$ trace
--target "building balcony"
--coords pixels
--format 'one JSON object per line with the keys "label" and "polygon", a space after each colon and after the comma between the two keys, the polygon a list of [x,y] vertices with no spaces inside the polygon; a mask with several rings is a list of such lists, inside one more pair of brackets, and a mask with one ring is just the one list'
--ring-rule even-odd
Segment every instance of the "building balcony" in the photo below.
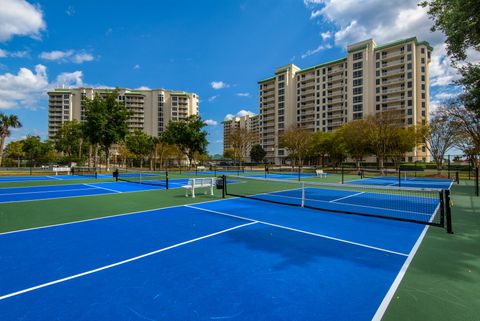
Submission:
{"label": "building balcony", "polygon": [[405,62],[404,59],[399,59],[401,60],[395,60],[388,62],[384,62],[381,64],[381,68],[390,68],[398,66],[403,66]]}
{"label": "building balcony", "polygon": [[398,93],[406,91],[404,90],[406,89],[402,86],[403,87],[398,87],[389,89],[382,91],[383,94]]}
{"label": "building balcony", "polygon": [[405,70],[403,69],[397,69],[386,72],[383,72],[381,73],[381,77],[389,77],[398,75],[402,75],[405,74]]}
{"label": "building balcony", "polygon": [[339,82],[341,83],[337,83],[330,85],[328,85],[327,88],[328,89],[330,90],[331,89],[343,88],[344,86],[343,82]]}
{"label": "building balcony", "polygon": [[386,53],[386,55],[382,53],[381,55],[381,59],[384,61],[386,60],[390,61],[389,60],[397,59],[404,56],[405,54],[405,52],[400,50],[394,50],[396,51],[391,51]]}
{"label": "building balcony", "polygon": [[385,80],[382,79],[382,84],[386,84],[387,85],[391,84],[395,84],[404,83],[405,82],[405,78],[403,77],[399,77],[401,78],[396,78]]}
{"label": "building balcony", "polygon": [[332,70],[328,71],[327,74],[329,76],[338,75],[336,74],[342,73],[344,72],[344,68],[332,68]]}
{"label": "building balcony", "polygon": [[329,99],[327,100],[327,104],[336,104],[343,103],[343,98],[338,98],[336,99]]}
{"label": "building balcony", "polygon": [[339,75],[341,76],[328,77],[327,80],[327,82],[334,82],[338,81],[343,80],[343,75]]}

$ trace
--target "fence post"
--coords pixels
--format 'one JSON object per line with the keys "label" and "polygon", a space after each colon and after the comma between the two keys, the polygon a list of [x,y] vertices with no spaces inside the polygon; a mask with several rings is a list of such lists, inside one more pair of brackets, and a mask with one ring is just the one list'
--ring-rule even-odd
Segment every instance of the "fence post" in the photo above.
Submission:
{"label": "fence post", "polygon": [[479,196],[479,167],[476,167],[475,170],[475,182],[476,196]]}
{"label": "fence post", "polygon": [[452,234],[453,234],[452,222],[451,213],[451,207],[450,190],[445,190],[445,197],[446,215],[446,225],[447,233]]}
{"label": "fence post", "polygon": [[460,180],[459,176],[459,172],[458,169],[455,173],[456,184],[457,183],[458,185]]}
{"label": "fence post", "polygon": [[226,190],[227,186],[226,185],[226,175],[222,175],[222,182],[223,186],[222,191],[222,198],[225,198]]}
{"label": "fence post", "polygon": [[398,186],[401,187],[401,167],[399,167],[398,170]]}
{"label": "fence post", "polygon": [[341,175],[342,181],[341,181],[343,185],[344,183],[344,167],[342,162]]}
{"label": "fence post", "polygon": [[451,179],[451,174],[450,171],[451,171],[450,167],[451,169],[450,165],[451,167],[450,155],[448,155],[448,166],[447,164],[448,168],[447,166],[448,175],[448,179]]}
{"label": "fence post", "polygon": [[166,179],[166,190],[170,189],[169,188],[169,181],[168,172],[167,170],[165,175]]}

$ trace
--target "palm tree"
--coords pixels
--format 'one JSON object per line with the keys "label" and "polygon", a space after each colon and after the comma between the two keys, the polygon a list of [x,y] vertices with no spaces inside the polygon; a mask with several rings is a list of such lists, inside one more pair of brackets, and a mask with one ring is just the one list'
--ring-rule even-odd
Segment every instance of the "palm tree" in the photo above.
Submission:
{"label": "palm tree", "polygon": [[22,125],[18,119],[19,118],[15,115],[8,115],[1,113],[0,114],[0,167],[2,163],[3,153],[3,149],[5,141],[5,140],[10,134],[10,128],[18,128],[22,127]]}

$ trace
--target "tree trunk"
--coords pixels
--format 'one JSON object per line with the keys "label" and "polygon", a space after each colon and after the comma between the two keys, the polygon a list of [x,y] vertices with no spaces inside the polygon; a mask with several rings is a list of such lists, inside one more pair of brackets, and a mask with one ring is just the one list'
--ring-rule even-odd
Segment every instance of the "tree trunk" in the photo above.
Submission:
{"label": "tree trunk", "polygon": [[3,157],[3,150],[5,138],[6,137],[2,136],[0,138],[0,166],[2,165]]}
{"label": "tree trunk", "polygon": [[110,160],[110,154],[109,149],[107,146],[105,149],[106,166],[106,171],[109,172]]}
{"label": "tree trunk", "polygon": [[89,167],[91,167],[92,163],[93,147],[91,143],[89,146],[88,166]]}

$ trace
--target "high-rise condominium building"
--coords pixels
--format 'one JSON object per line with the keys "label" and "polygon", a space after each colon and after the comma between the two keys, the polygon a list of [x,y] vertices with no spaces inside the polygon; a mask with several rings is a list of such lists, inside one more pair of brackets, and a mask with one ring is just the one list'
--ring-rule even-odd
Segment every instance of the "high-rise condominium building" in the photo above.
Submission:
{"label": "high-rise condominium building", "polygon": [[[429,66],[432,47],[426,42],[418,42],[416,36],[379,46],[371,39],[347,46],[347,56],[342,58],[303,69],[291,64],[277,69],[273,77],[259,81],[260,98],[260,131],[261,143],[266,152],[268,161],[282,163],[287,155],[287,151],[278,147],[278,139],[286,129],[293,126],[305,128],[314,131],[333,131],[347,122],[380,112],[390,110],[398,110],[404,112],[406,125],[428,123],[429,117]],[[429,158],[424,146],[420,147],[407,157]]]}
{"label": "high-rise condominium building", "polygon": [[[231,134],[237,129],[245,129],[251,132],[256,139],[252,142],[252,146],[260,142],[259,115],[246,115],[244,116],[236,117],[232,117],[224,120],[223,125],[224,148],[223,146],[224,154],[227,149],[231,149],[233,147],[230,141]],[[249,161],[249,156],[250,152],[249,149],[246,153],[246,161]]]}
{"label": "high-rise condominium building", "polygon": [[[174,91],[161,89],[149,90],[139,90],[119,89],[119,93],[118,100],[124,102],[132,114],[128,122],[129,131],[141,130],[152,136],[156,136],[164,130],[169,122],[183,119],[192,115],[198,115],[199,107],[199,97],[194,93],[189,93],[181,91]],[[91,99],[95,94],[106,95],[112,92],[112,89],[76,88],[72,89],[56,89],[48,93],[49,99],[49,109],[48,134],[49,138],[53,138],[64,122],[75,120],[82,122],[86,113],[82,102],[84,97]]]}

